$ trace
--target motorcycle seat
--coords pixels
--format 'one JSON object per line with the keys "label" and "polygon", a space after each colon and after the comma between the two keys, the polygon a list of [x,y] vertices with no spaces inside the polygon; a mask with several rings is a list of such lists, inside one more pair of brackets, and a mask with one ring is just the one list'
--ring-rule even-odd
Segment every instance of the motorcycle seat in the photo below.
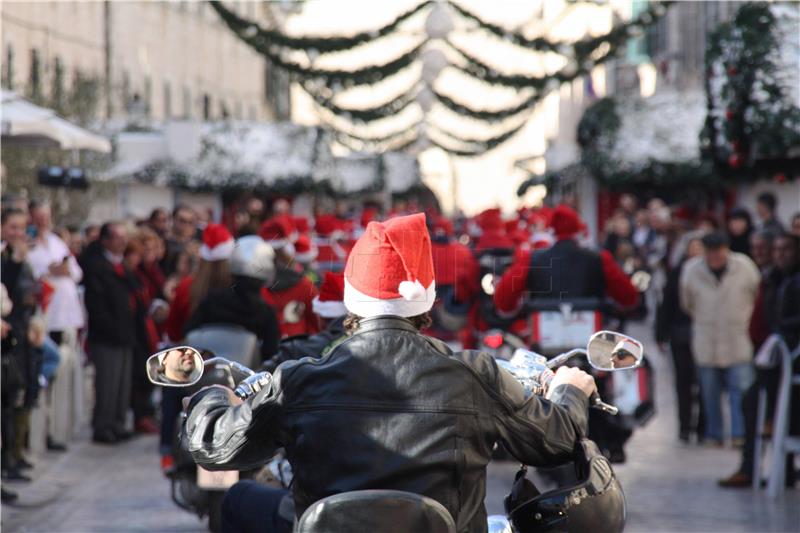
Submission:
{"label": "motorcycle seat", "polygon": [[295,533],[332,533],[361,531],[368,532],[395,533],[421,532],[440,533],[455,533],[456,529],[454,520],[444,506],[430,498],[409,492],[390,490],[361,490],[342,493],[327,497],[316,502],[307,509],[300,518]]}

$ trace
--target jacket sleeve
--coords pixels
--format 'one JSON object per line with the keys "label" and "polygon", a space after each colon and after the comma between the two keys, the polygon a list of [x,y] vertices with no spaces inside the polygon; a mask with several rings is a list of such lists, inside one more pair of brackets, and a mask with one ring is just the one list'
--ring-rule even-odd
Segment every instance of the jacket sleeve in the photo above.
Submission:
{"label": "jacket sleeve", "polygon": [[607,249],[600,252],[607,295],[622,306],[629,307],[634,306],[637,302],[639,297],[638,292],[629,279],[616,262],[611,254]]}
{"label": "jacket sleeve", "polygon": [[280,427],[284,397],[281,387],[282,373],[279,369],[273,377],[272,384],[239,405],[232,405],[229,392],[221,387],[210,387],[202,390],[193,396],[187,409],[188,415],[184,429],[184,442],[194,461],[208,470],[238,470],[254,468],[269,460],[276,448],[284,444]]}
{"label": "jacket sleeve", "polygon": [[530,260],[530,252],[526,252],[518,253],[513,263],[503,275],[495,290],[493,298],[496,307],[500,312],[508,314],[513,313],[521,306],[521,299],[525,290],[529,268]]}
{"label": "jacket sleeve", "polygon": [[468,351],[455,355],[476,371],[485,390],[491,398],[494,407],[492,415],[496,434],[516,459],[528,465],[537,466],[559,464],[569,460],[579,439],[588,433],[588,399],[582,391],[570,385],[563,385],[556,388],[549,400],[535,395],[526,398],[525,390],[511,374],[497,366],[493,358],[479,352]]}

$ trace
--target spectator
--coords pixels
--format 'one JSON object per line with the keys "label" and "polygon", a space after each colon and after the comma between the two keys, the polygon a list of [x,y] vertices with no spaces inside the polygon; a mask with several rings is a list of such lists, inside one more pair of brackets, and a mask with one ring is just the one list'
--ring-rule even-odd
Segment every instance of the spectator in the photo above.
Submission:
{"label": "spectator", "polygon": [[727,223],[727,229],[729,237],[731,243],[730,247],[731,251],[741,253],[752,257],[750,251],[750,237],[753,231],[752,222],[750,215],[744,208],[734,208],[730,212]]}
{"label": "spectator", "polygon": [[762,274],[766,273],[772,264],[772,245],[774,236],[773,232],[766,230],[760,230],[753,233],[750,240],[750,250],[752,259]]}
{"label": "spectator", "polygon": [[132,347],[136,341],[135,315],[132,303],[133,291],[130,274],[122,262],[128,239],[125,227],[118,222],[108,222],[101,227],[99,239],[86,249],[83,260],[86,269],[85,300],[89,318],[88,341],[89,354],[95,366],[95,404],[93,418],[93,440],[98,443],[114,444],[131,436],[125,426],[131,391],[131,368],[133,353]]}
{"label": "spectator", "polygon": [[87,246],[98,239],[100,230],[100,226],[95,224],[90,224],[84,228],[84,246]]}
{"label": "spectator", "polygon": [[246,201],[245,210],[249,218],[249,220],[256,228],[260,226],[264,219],[265,215],[265,208],[264,203],[259,197],[252,197]]}
{"label": "spectator", "polygon": [[58,344],[62,343],[64,332],[76,331],[85,325],[83,309],[78,292],[78,284],[83,276],[83,271],[69,249],[65,242],[51,231],[52,225],[51,211],[48,204],[33,202],[29,212],[36,231],[34,246],[28,255],[28,259],[36,279],[42,282],[44,295],[52,291],[49,302],[46,298],[42,306],[45,313],[48,331],[52,339]]}
{"label": "spectator", "polygon": [[775,212],[777,207],[777,198],[772,192],[763,192],[757,196],[756,210],[760,223],[760,229],[766,230],[776,234],[783,233],[783,226],[780,221],[776,218]]}
{"label": "spectator", "polygon": [[136,242],[141,246],[141,260],[136,271],[139,280],[144,286],[150,301],[157,298],[164,298],[163,289],[166,279],[160,267],[159,261],[163,258],[164,250],[163,242],[154,231],[147,227],[141,229],[137,234],[135,238]]}
{"label": "spectator", "polygon": [[183,279],[192,274],[196,269],[196,260],[189,251],[184,251],[179,254],[176,263],[176,270],[166,279],[164,286],[164,296],[168,302],[172,302],[176,295],[177,287]]}
{"label": "spectator", "polygon": [[687,261],[679,281],[681,306],[692,319],[692,349],[698,369],[706,423],[706,439],[709,443],[721,446],[723,441],[720,399],[723,388],[727,391],[730,404],[732,442],[736,445],[743,444],[744,428],[741,406],[742,396],[752,381],[753,371],[752,366],[753,346],[748,334],[748,324],[752,313],[760,276],[756,265],[745,255],[730,251],[726,236],[718,231],[703,236],[704,255]]}
{"label": "spectator", "polygon": [[179,205],[173,211],[171,232],[166,240],[166,253],[161,265],[165,275],[169,276],[175,272],[179,255],[189,247],[189,243],[196,237],[197,227],[197,216],[194,210],[185,205]]}
{"label": "spectator", "polygon": [[[797,303],[797,281],[800,277],[800,245],[797,237],[786,234],[775,237],[773,251],[774,267],[769,270],[762,281],[751,321],[750,332],[756,346],[762,343],[772,333],[782,334],[791,350],[797,343],[800,320],[800,306],[792,310],[787,305],[793,298]],[[755,381],[744,395],[742,406],[745,422],[745,442],[739,469],[729,477],[719,480],[719,486],[727,488],[743,488],[750,487],[752,483],[757,423],[758,393],[763,388],[767,393],[767,420],[772,421],[781,368],[758,368]],[[794,459],[791,455],[787,461],[787,484],[794,485]],[[794,419],[792,426],[797,425],[800,418],[800,411],[793,410],[792,415]]]}
{"label": "spectator", "polygon": [[154,325],[149,316],[149,310],[152,299],[148,288],[139,274],[144,253],[144,247],[138,236],[129,241],[125,249],[123,260],[125,271],[129,278],[132,292],[131,303],[133,310],[135,334],[135,342],[131,347],[133,351],[132,362],[131,406],[134,416],[134,428],[136,432],[150,434],[158,432],[158,427],[153,419],[154,409],[150,401],[153,388],[146,374],[146,362],[151,353],[156,352],[157,338]]}
{"label": "spectator", "polygon": [[663,293],[663,298],[658,310],[656,321],[656,339],[658,343],[669,342],[675,373],[674,377],[676,396],[678,404],[679,439],[687,444],[694,432],[699,443],[704,439],[704,425],[702,408],[699,398],[699,388],[697,384],[697,376],[691,344],[691,318],[681,309],[679,301],[679,282],[682,271],[688,261],[702,254],[702,234],[695,232],[687,238],[687,245],[683,257],[678,265],[669,271]]}
{"label": "spectator", "polygon": [[155,232],[160,238],[165,239],[167,236],[169,228],[169,220],[167,212],[164,208],[154,208],[151,212],[148,218],[147,223],[151,230]]}
{"label": "spectator", "polygon": [[178,283],[167,320],[166,331],[171,340],[176,342],[183,338],[186,322],[209,293],[214,290],[230,288],[232,282],[229,266],[229,260],[234,248],[234,241],[227,228],[220,224],[209,224],[205,229],[203,235],[203,244],[200,251],[200,262],[196,273],[187,275]]}
{"label": "spectator", "polygon": [[28,465],[15,453],[25,437],[15,431],[16,422],[25,417],[26,406],[30,407],[37,384],[36,380],[37,374],[36,363],[31,356],[28,335],[29,324],[35,308],[35,286],[31,270],[26,261],[28,251],[25,229],[27,214],[19,209],[5,209],[0,224],[2,235],[0,274],[4,295],[2,306],[2,400],[2,458],[1,463],[4,479],[27,480],[20,470]]}
{"label": "spectator", "polygon": [[797,237],[800,237],[800,212],[795,214],[792,218],[791,223],[791,234]]}

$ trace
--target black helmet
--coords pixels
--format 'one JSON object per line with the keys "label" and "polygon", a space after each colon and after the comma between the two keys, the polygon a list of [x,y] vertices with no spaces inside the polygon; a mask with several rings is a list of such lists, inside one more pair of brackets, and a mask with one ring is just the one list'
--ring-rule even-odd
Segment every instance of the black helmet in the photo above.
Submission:
{"label": "black helmet", "polygon": [[594,442],[583,438],[576,448],[574,460],[578,482],[571,485],[540,494],[533,484],[524,477],[525,469],[518,473],[512,492],[505,500],[506,512],[515,528],[519,533],[601,531],[605,533],[621,532],[625,526],[626,510],[624,494],[609,462],[602,454]]}

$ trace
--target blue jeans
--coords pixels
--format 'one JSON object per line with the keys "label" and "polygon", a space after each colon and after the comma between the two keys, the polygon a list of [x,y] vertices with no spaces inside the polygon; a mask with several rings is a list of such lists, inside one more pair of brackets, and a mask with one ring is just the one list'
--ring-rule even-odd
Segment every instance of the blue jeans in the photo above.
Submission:
{"label": "blue jeans", "polygon": [[723,425],[721,409],[721,397],[723,390],[727,392],[729,400],[731,416],[731,438],[744,438],[745,430],[742,406],[742,400],[745,392],[753,382],[754,372],[752,364],[748,363],[725,368],[698,366],[700,388],[706,419],[706,430],[705,435],[708,440],[723,441]]}
{"label": "blue jeans", "polygon": [[279,515],[279,508],[283,499],[289,494],[288,490],[265,486],[251,480],[245,480],[237,483],[228,490],[222,502],[222,525],[221,529],[223,533],[290,533],[293,527],[293,522]]}

